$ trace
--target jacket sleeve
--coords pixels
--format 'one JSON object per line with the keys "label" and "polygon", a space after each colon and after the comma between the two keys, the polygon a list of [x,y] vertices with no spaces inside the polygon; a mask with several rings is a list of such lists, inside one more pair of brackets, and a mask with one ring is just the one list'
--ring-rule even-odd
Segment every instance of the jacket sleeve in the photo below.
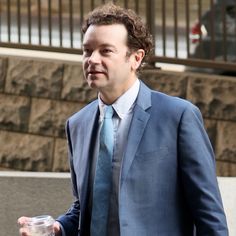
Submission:
{"label": "jacket sleeve", "polygon": [[68,146],[68,152],[70,163],[70,169],[72,185],[73,190],[73,194],[75,198],[74,202],[69,209],[64,215],[59,216],[56,220],[60,223],[63,228],[63,233],[64,231],[65,236],[77,236],[78,234],[79,221],[80,209],[80,201],[78,196],[76,180],[73,164],[72,158],[73,156],[73,149],[70,136],[69,125],[69,120],[66,125],[66,129]]}
{"label": "jacket sleeve", "polygon": [[197,236],[227,236],[228,234],[226,219],[218,186],[215,168],[215,157],[209,140],[203,125],[203,122],[201,114],[198,108],[191,104],[189,104],[183,113],[179,125],[179,133],[178,142],[182,183],[183,183],[184,191],[188,205],[192,214],[196,228]]}

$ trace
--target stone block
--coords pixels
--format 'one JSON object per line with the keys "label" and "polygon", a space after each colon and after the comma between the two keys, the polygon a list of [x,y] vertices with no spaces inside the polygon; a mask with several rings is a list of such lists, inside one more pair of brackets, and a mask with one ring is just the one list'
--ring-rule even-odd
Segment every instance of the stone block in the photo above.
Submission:
{"label": "stone block", "polygon": [[217,160],[216,165],[217,176],[230,177],[235,177],[236,175],[236,163],[220,161]]}
{"label": "stone block", "polygon": [[53,138],[43,137],[38,136],[34,135],[15,133],[14,132],[0,131],[0,145],[1,149],[0,156],[0,164],[2,167],[9,168],[17,170],[34,171],[51,171],[52,167],[53,143]]}
{"label": "stone block", "polygon": [[151,88],[158,91],[163,92],[170,95],[185,98],[186,96],[187,80],[187,76],[181,73],[176,73],[166,72],[159,70],[144,70],[140,76],[140,77],[144,83],[145,83]]}
{"label": "stone block", "polygon": [[202,112],[204,117],[228,120],[232,120],[236,121],[236,79],[228,77],[212,76],[200,76],[200,75],[196,77],[192,77],[189,81],[188,92],[187,98],[190,100],[200,108]]}
{"label": "stone block", "polygon": [[62,99],[64,99],[72,101],[89,102],[97,98],[97,92],[89,87],[83,75],[82,65],[83,64],[79,63],[75,65],[70,64],[65,65],[64,75],[63,80]]}
{"label": "stone block", "polygon": [[21,96],[16,96],[10,95],[0,94],[0,129],[6,130],[19,131],[26,132],[28,129],[28,125],[30,109],[30,98]]}
{"label": "stone block", "polygon": [[210,140],[213,148],[215,152],[216,148],[216,142],[217,128],[217,124],[215,120],[204,119],[204,123],[205,127],[206,130]]}
{"label": "stone block", "polygon": [[3,92],[4,90],[5,80],[7,69],[7,59],[5,58],[0,58],[0,92]]}
{"label": "stone block", "polygon": [[78,103],[58,101],[54,100],[41,99],[37,99],[32,99],[31,115],[30,113],[29,131],[32,133],[44,135],[54,136],[61,137],[65,137],[65,123],[68,118],[74,113],[79,110],[80,110],[83,105]]}
{"label": "stone block", "polygon": [[235,140],[236,134],[236,123],[234,122],[227,122],[219,121],[217,125],[217,147],[216,152],[217,156],[217,160],[233,163],[235,163],[236,165],[236,144]]}
{"label": "stone block", "polygon": [[32,99],[31,111],[29,123],[29,130],[31,133],[44,135],[48,135],[52,136],[54,135],[55,125],[53,122],[53,102],[52,100],[42,99]]}
{"label": "stone block", "polygon": [[54,156],[53,167],[53,171],[56,172],[69,172],[69,163],[68,154],[67,143],[66,139],[63,139],[57,138],[55,144]]}
{"label": "stone block", "polygon": [[6,81],[6,93],[12,93],[20,95],[25,95],[29,96],[50,98],[55,99],[59,99],[61,94],[62,85],[63,69],[63,64],[59,63],[50,63],[42,61],[30,60],[24,59],[26,60],[20,59],[10,58],[9,60],[8,71]]}

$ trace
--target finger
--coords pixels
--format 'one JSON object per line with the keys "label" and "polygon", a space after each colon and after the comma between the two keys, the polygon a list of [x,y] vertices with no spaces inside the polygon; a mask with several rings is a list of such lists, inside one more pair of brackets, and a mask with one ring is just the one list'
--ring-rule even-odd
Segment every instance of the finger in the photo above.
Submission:
{"label": "finger", "polygon": [[29,236],[29,231],[25,228],[20,228],[19,231],[20,236]]}
{"label": "finger", "polygon": [[31,218],[23,216],[21,217],[17,220],[17,223],[22,226],[26,224],[28,221],[29,223],[29,219]]}
{"label": "finger", "polygon": [[56,233],[60,232],[61,228],[60,230],[60,224],[57,222],[55,222],[53,226],[54,232]]}

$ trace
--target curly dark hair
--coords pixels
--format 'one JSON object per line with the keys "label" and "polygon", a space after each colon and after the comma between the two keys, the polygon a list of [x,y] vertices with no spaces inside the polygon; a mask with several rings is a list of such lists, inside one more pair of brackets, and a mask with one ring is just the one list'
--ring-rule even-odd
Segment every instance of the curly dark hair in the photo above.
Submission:
{"label": "curly dark hair", "polygon": [[145,62],[151,53],[153,49],[153,39],[148,29],[141,19],[133,10],[120,7],[112,3],[108,3],[104,5],[96,8],[91,12],[89,13],[82,26],[82,32],[85,34],[90,25],[104,25],[119,24],[123,24],[126,28],[128,33],[127,46],[131,52],[135,51],[142,48],[145,52],[145,56],[142,62]]}

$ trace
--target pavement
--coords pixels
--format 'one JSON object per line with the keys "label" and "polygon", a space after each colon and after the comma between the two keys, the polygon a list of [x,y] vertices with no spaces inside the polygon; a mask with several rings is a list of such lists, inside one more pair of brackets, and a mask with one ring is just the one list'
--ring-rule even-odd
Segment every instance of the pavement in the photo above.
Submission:
{"label": "pavement", "polygon": [[[66,211],[70,206],[73,201],[70,180],[70,173],[27,172],[12,171],[0,171],[0,222],[1,236],[13,236],[18,235],[19,226],[17,224],[17,218],[24,215],[27,216],[32,216],[48,214],[55,218]],[[218,180],[228,224],[229,228],[229,236],[236,236],[236,177],[218,177]]]}

